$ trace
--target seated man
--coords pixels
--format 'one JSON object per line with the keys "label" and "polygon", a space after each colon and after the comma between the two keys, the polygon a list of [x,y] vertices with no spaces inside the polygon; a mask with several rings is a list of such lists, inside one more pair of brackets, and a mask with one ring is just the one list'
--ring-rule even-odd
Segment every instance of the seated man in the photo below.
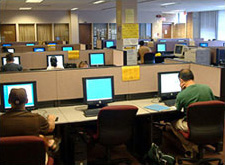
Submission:
{"label": "seated man", "polygon": [[140,41],[139,43],[140,47],[138,51],[138,56],[140,57],[141,63],[142,65],[144,62],[144,55],[147,53],[151,53],[152,52],[150,48],[144,45],[144,41]]}
{"label": "seated man", "polygon": [[188,131],[188,128],[186,118],[186,112],[187,108],[191,103],[203,101],[207,101],[214,100],[215,98],[211,89],[206,85],[200,84],[196,84],[194,81],[194,76],[191,70],[187,69],[182,69],[179,74],[178,76],[180,81],[180,86],[182,90],[177,96],[176,101],[176,107],[179,112],[183,109],[184,117],[175,121],[172,122],[172,130],[175,135],[180,139],[185,150],[186,151],[190,151],[193,155],[193,152],[198,152],[197,146],[184,139],[182,135],[177,132],[180,130],[186,132]]}
{"label": "seated man", "polygon": [[4,72],[5,71],[22,71],[23,69],[21,65],[17,64],[14,63],[14,55],[12,53],[8,53],[6,56],[6,58],[7,64],[3,66],[2,66],[1,70]]}
{"label": "seated man", "polygon": [[[29,112],[25,109],[25,105],[28,101],[26,90],[22,88],[18,89],[14,88],[10,91],[9,98],[9,104],[11,104],[11,109],[7,112],[4,114],[0,116],[0,137],[15,136],[22,136],[31,135],[43,137],[48,133],[53,131],[55,127],[55,116],[53,115],[49,115],[47,119],[46,119],[42,116],[38,114]],[[46,146],[51,147],[53,147],[54,142],[51,138],[48,142],[46,138]]]}

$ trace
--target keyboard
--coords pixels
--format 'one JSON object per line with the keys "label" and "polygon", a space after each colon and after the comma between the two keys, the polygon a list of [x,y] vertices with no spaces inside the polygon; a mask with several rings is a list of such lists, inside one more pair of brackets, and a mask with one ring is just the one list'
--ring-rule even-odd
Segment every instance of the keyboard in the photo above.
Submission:
{"label": "keyboard", "polygon": [[175,99],[170,99],[162,101],[166,104],[164,105],[166,105],[170,107],[175,105]]}
{"label": "keyboard", "polygon": [[98,114],[101,109],[102,108],[98,108],[94,109],[88,109],[84,111],[84,116],[87,117],[91,117],[98,116]]}

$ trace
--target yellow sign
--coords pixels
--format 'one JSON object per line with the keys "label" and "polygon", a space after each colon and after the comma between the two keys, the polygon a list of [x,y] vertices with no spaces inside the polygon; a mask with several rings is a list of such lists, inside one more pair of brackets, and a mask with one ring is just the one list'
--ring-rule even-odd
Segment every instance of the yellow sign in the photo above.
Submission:
{"label": "yellow sign", "polygon": [[137,23],[133,24],[134,23],[129,23],[125,24],[122,24],[122,37],[123,39],[128,38],[139,38],[139,27]]}
{"label": "yellow sign", "polygon": [[79,50],[71,50],[73,51],[68,51],[68,59],[70,60],[75,59],[79,59]]}
{"label": "yellow sign", "polygon": [[140,67],[138,66],[123,66],[122,69],[122,81],[128,81],[139,80],[140,78]]}

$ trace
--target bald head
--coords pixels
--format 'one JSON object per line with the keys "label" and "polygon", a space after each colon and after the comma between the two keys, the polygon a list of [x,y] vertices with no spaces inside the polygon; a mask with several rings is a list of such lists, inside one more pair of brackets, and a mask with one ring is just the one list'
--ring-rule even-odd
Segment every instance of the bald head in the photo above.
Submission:
{"label": "bald head", "polygon": [[9,96],[9,100],[8,100],[11,105],[14,106],[23,106],[28,102],[26,90],[23,88],[14,88],[12,89],[11,90]]}
{"label": "bald head", "polygon": [[194,76],[191,70],[189,69],[182,69],[179,73],[178,77],[184,81],[194,80]]}

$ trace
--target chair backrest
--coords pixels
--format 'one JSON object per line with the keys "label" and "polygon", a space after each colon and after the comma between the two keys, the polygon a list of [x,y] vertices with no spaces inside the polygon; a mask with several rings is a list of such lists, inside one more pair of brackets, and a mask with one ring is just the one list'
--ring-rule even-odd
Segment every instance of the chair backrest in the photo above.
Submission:
{"label": "chair backrest", "polygon": [[113,145],[118,145],[126,142],[131,136],[132,135],[134,122],[138,108],[134,106],[130,105],[117,105],[115,106],[109,106],[102,108],[98,115],[98,137],[99,141],[101,144],[110,146]]}
{"label": "chair backrest", "polygon": [[154,64],[155,62],[155,54],[153,53],[145,53],[144,58],[144,64]]}
{"label": "chair backrest", "polygon": [[11,137],[1,137],[0,140],[0,164],[6,164],[21,165],[25,164],[36,165],[44,165],[45,163],[45,158],[46,154],[45,149],[45,144],[43,139],[39,137],[33,136],[13,136]]}
{"label": "chair backrest", "polygon": [[187,113],[187,119],[189,130],[189,139],[193,142],[197,144],[212,144],[223,141],[223,137],[224,117],[225,103],[221,101],[217,101],[215,100],[213,101],[208,101],[192,103],[192,104],[188,106]]}

